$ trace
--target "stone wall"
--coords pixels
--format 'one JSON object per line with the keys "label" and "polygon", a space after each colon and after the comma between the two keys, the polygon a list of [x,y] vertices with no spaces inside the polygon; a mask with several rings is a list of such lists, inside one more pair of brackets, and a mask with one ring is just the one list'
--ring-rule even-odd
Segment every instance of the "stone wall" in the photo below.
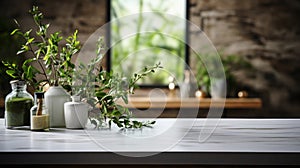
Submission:
{"label": "stone wall", "polygon": [[22,27],[22,29],[26,30],[32,28],[34,24],[31,15],[28,14],[28,10],[32,8],[32,5],[37,5],[43,13],[45,17],[44,19],[45,23],[51,23],[50,32],[60,30],[63,36],[67,36],[73,33],[77,29],[79,32],[79,40],[83,42],[95,31],[100,27],[106,22],[106,0],[50,0],[52,1],[44,0],[37,0],[39,1],[31,0],[11,0],[7,1],[0,1],[1,7],[1,16],[12,20],[15,19],[19,22]]}
{"label": "stone wall", "polygon": [[[219,51],[224,55],[232,54],[240,56],[246,59],[253,65],[254,69],[251,75],[246,74],[241,70],[234,71],[234,73],[240,85],[248,90],[263,98],[265,117],[299,117],[300,104],[298,106],[300,89],[298,87],[300,75],[298,75],[300,59],[300,23],[297,18],[300,13],[300,0],[190,0],[190,20],[204,31]],[[51,22],[51,27],[50,31],[61,30],[63,36],[69,35],[77,29],[79,30],[79,38],[83,43],[94,31],[105,23],[106,17],[106,0],[41,0],[37,1],[29,0],[10,0],[0,2],[1,19],[17,19],[25,30],[32,27],[33,22],[29,14],[27,13],[33,4],[38,5],[45,16],[45,22]]]}
{"label": "stone wall", "polygon": [[249,90],[256,91],[264,99],[264,116],[277,117],[283,117],[300,116],[299,112],[300,108],[299,102],[300,90],[299,85],[300,77],[299,73],[300,67],[300,23],[298,17],[300,13],[300,0],[293,1],[285,0],[190,0],[190,19],[196,24],[203,29],[212,42],[220,52],[225,55],[232,54],[240,56],[246,59],[253,65],[254,69],[251,76],[247,75],[241,71],[233,72],[241,85],[246,86]]}

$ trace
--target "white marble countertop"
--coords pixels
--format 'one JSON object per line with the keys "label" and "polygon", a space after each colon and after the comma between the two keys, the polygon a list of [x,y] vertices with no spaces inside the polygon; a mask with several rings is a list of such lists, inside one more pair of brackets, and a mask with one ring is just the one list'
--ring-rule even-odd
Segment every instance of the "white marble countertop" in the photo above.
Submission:
{"label": "white marble countertop", "polygon": [[[119,159],[121,163],[151,163],[155,162],[164,163],[171,163],[236,164],[300,164],[299,158],[300,154],[300,119],[208,119],[155,119],[157,123],[151,128],[146,128],[139,130],[130,130],[122,131],[118,128],[96,130],[89,124],[86,129],[75,130],[60,128],[54,128],[49,132],[34,132],[27,130],[13,130],[5,129],[3,118],[0,121],[0,163],[8,164],[22,161],[26,163],[92,163],[96,164],[105,163],[107,164],[115,162],[111,158]],[[26,157],[18,158],[19,154],[23,156],[26,152]],[[73,159],[80,156],[81,160]],[[52,159],[57,157],[65,159]]]}

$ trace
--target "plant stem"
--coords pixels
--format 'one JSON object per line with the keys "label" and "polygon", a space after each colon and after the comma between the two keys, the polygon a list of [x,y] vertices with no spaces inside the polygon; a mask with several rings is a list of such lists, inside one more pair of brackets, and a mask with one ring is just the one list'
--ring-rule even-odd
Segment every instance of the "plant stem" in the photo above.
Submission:
{"label": "plant stem", "polygon": [[44,68],[41,63],[39,59],[38,61],[37,61],[41,68],[42,68],[43,74],[48,82],[49,84],[49,80]]}
{"label": "plant stem", "polygon": [[[44,68],[40,62],[39,58],[37,61],[41,68],[43,72],[43,76],[44,75],[46,80],[49,82],[47,75]],[[35,55],[35,53],[34,52],[31,44],[29,44],[30,50],[33,55]]]}

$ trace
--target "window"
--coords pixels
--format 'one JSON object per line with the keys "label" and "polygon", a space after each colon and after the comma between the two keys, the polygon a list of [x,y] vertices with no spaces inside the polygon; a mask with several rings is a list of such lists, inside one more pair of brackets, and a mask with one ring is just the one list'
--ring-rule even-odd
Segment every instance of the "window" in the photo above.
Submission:
{"label": "window", "polygon": [[108,69],[126,76],[130,76],[135,72],[139,71],[145,66],[152,66],[160,61],[164,69],[146,78],[139,83],[140,86],[167,86],[169,76],[173,76],[177,79],[183,79],[184,71],[188,58],[186,43],[186,24],[185,20],[188,16],[187,11],[187,0],[163,0],[111,0],[109,3],[109,16],[108,18],[110,22],[110,43],[112,47],[109,51],[107,65]]}

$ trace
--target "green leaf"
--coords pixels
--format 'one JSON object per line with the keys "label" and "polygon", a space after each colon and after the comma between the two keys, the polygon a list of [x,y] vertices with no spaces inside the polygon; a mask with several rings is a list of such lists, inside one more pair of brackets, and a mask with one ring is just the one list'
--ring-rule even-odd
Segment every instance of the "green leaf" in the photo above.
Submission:
{"label": "green leaf", "polygon": [[96,92],[95,95],[97,97],[100,99],[101,99],[106,95],[108,94],[104,92]]}
{"label": "green leaf", "polygon": [[113,100],[113,96],[109,95],[104,95],[106,96],[103,96],[101,100],[104,101],[108,101]]}
{"label": "green leaf", "polygon": [[20,26],[17,20],[15,18],[14,21],[15,23],[19,28]]}
{"label": "green leaf", "polygon": [[20,51],[19,50],[17,54],[20,52],[20,53],[24,52],[29,51],[29,47],[25,44],[26,45],[22,45],[22,47]]}
{"label": "green leaf", "polygon": [[32,79],[34,77],[33,72],[32,66],[29,66],[27,69],[26,78],[28,79]]}
{"label": "green leaf", "polygon": [[46,28],[44,29],[48,29],[50,25],[49,23],[43,26]]}
{"label": "green leaf", "polygon": [[31,28],[29,31],[28,29],[28,31],[24,33],[24,37],[29,38],[30,34],[32,30]]}
{"label": "green leaf", "polygon": [[26,65],[33,62],[33,61],[37,61],[36,60],[35,58],[30,58],[26,60],[25,60],[23,64],[24,65]]}
{"label": "green leaf", "polygon": [[25,50],[20,50],[15,54],[19,55],[27,51]]}
{"label": "green leaf", "polygon": [[16,29],[12,31],[10,35],[13,35],[21,29]]}
{"label": "green leaf", "polygon": [[27,43],[29,44],[33,42],[34,40],[34,38],[29,38],[31,39],[28,39]]}
{"label": "green leaf", "polygon": [[120,111],[116,110],[114,110],[111,114],[114,116],[121,116],[122,114]]}
{"label": "green leaf", "polygon": [[16,75],[16,71],[14,70],[6,70],[6,73],[10,76],[14,78],[16,78],[15,73]]}
{"label": "green leaf", "polygon": [[43,59],[44,60],[48,62],[46,64],[50,63],[50,59],[49,61],[51,54],[51,50],[50,46],[47,46],[47,50],[45,55]]}
{"label": "green leaf", "polygon": [[103,114],[107,114],[107,109],[105,105],[102,105],[102,112]]}

